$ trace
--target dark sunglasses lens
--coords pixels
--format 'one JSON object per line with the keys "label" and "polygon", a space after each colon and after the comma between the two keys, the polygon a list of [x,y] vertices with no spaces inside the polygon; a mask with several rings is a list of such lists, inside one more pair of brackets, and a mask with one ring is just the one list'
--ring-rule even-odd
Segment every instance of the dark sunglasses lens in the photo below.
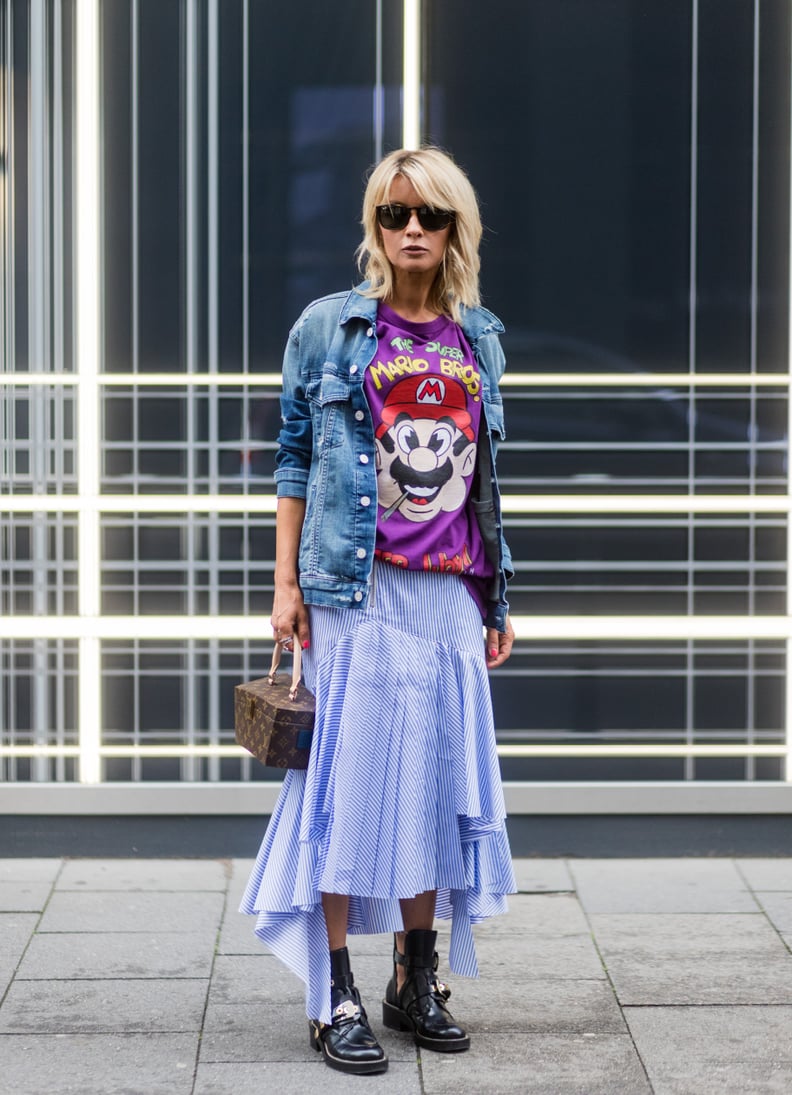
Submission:
{"label": "dark sunglasses lens", "polygon": [[[406,206],[396,204],[377,206],[377,212],[379,225],[388,230],[403,230],[409,222],[412,210]],[[416,210],[419,222],[426,231],[438,231],[448,226],[454,220],[454,214],[450,212],[433,210],[427,207],[420,207]]]}
{"label": "dark sunglasses lens", "polygon": [[426,231],[437,231],[443,229],[449,225],[453,219],[453,214],[445,211],[437,211],[426,208],[422,208],[418,210],[418,218],[421,225]]}
{"label": "dark sunglasses lens", "polygon": [[399,205],[385,205],[377,207],[379,224],[384,228],[388,230],[402,230],[407,224],[410,217],[410,211],[406,207]]}

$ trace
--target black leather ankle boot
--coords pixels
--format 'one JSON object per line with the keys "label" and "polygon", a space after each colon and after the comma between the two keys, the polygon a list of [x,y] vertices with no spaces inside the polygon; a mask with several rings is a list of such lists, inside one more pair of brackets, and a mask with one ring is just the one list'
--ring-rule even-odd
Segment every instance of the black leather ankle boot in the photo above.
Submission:
{"label": "black leather ankle boot", "polygon": [[331,1011],[332,1023],[328,1025],[316,1020],[309,1020],[310,1041],[315,1050],[323,1053],[327,1065],[340,1071],[359,1074],[386,1071],[389,1062],[370,1027],[351,971],[348,951],[345,947],[330,952],[331,966]]}
{"label": "black leather ankle boot", "polygon": [[[456,1023],[445,1004],[451,993],[436,978],[435,952],[436,932],[416,929],[406,933],[404,957],[395,952],[394,974],[387,987],[383,1007],[383,1023],[390,1029],[412,1031],[416,1043],[425,1048],[443,1052],[453,1052],[468,1049],[470,1042],[469,1036]],[[401,990],[397,991],[396,964],[405,965],[405,980]]]}

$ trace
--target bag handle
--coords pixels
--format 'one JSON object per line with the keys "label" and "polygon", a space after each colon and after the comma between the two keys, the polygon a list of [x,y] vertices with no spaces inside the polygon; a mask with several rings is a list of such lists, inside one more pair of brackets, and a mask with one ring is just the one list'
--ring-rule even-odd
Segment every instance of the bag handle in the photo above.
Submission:
{"label": "bag handle", "polygon": [[[292,682],[289,691],[289,700],[295,700],[301,677],[301,647],[296,633],[293,640],[293,653]],[[276,683],[276,673],[280,664],[282,649],[281,642],[275,641],[271,666],[267,675],[268,683],[272,685]]]}

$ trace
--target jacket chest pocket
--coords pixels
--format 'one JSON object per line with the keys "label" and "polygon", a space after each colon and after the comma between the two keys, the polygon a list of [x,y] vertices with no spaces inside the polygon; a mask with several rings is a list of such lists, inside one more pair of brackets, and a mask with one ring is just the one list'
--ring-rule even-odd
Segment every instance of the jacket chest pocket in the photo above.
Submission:
{"label": "jacket chest pocket", "polygon": [[350,399],[350,382],[333,374],[327,373],[309,383],[306,389],[306,395],[310,404],[315,442],[320,451],[325,451],[342,443],[345,435],[345,415]]}

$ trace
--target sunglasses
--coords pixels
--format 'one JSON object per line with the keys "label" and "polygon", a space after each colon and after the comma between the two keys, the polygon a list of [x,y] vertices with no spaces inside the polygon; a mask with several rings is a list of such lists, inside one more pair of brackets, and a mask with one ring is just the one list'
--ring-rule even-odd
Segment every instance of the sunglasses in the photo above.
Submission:
{"label": "sunglasses", "polygon": [[402,230],[408,225],[412,212],[416,213],[420,225],[425,231],[433,232],[445,229],[455,220],[455,213],[451,211],[435,210],[428,206],[408,207],[401,204],[387,204],[376,207],[377,219],[380,226],[387,230]]}

